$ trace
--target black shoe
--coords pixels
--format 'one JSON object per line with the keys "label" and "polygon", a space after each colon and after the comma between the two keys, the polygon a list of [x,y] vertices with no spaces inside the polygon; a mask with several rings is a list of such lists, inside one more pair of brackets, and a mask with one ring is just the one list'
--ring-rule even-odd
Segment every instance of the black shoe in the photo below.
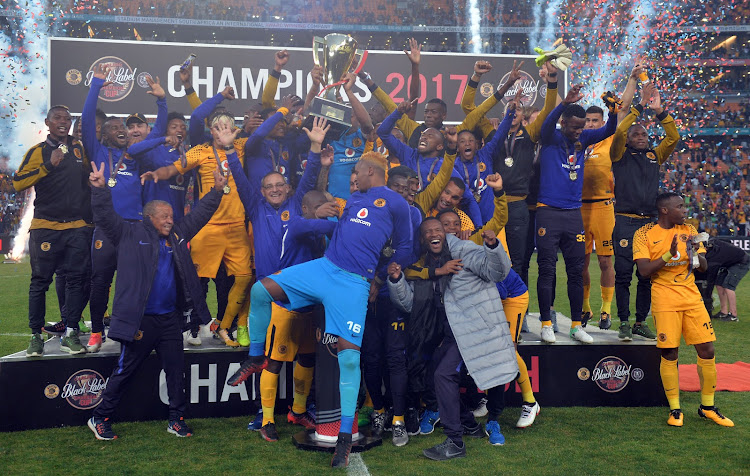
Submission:
{"label": "black shoe", "polygon": [[388,432],[392,431],[393,421],[393,412],[391,408],[387,408],[385,411],[384,431]]}
{"label": "black shoe", "polygon": [[720,311],[720,312],[710,316],[712,320],[713,319],[722,320],[728,315],[724,313]]}
{"label": "black shoe", "polygon": [[429,459],[437,461],[442,461],[466,456],[466,448],[464,443],[461,447],[457,445],[449,437],[444,442],[430,448],[423,450],[423,455]]}
{"label": "black shoe", "polygon": [[240,368],[227,380],[227,384],[231,386],[236,386],[248,379],[253,374],[262,372],[262,370],[266,369],[268,365],[268,359],[264,356],[253,356],[242,362]]}
{"label": "black shoe", "polygon": [[267,441],[271,442],[275,442],[279,439],[277,431],[273,422],[269,422],[261,427],[260,432],[261,436]]}
{"label": "black shoe", "polygon": [[386,418],[386,411],[380,412],[373,411],[370,417],[371,423],[371,432],[373,437],[382,437],[384,430]]}
{"label": "black shoe", "polygon": [[58,336],[63,336],[66,331],[66,326],[61,320],[53,324],[44,326],[42,331],[48,334]]}
{"label": "black shoe", "polygon": [[485,434],[484,428],[477,422],[475,427],[471,427],[463,426],[463,435],[475,438],[484,438]]}
{"label": "black shoe", "polygon": [[352,435],[349,433],[339,433],[333,457],[331,463],[331,468],[340,468],[347,467],[349,462],[349,456],[352,446]]}
{"label": "black shoe", "polygon": [[103,317],[103,326],[109,328],[111,323],[111,316],[108,315]]}
{"label": "black shoe", "polygon": [[728,313],[719,318],[722,321],[730,322],[734,322],[738,321],[738,317],[732,314],[733,313]]}
{"label": "black shoe", "polygon": [[187,425],[184,421],[183,417],[178,418],[180,419],[174,420],[170,420],[167,429],[168,432],[175,435],[179,437],[188,437],[192,436],[193,432]]}
{"label": "black shoe", "polygon": [[408,435],[412,436],[420,434],[420,422],[419,417],[418,410],[412,407],[407,409],[405,417],[405,422],[406,428]]}
{"label": "black shoe", "polygon": [[611,318],[610,314],[607,313],[602,311],[599,323],[599,328],[603,330],[607,330],[611,328]]}
{"label": "black shoe", "polygon": [[586,327],[588,322],[591,318],[592,317],[592,313],[590,311],[586,311],[581,313],[581,327]]}

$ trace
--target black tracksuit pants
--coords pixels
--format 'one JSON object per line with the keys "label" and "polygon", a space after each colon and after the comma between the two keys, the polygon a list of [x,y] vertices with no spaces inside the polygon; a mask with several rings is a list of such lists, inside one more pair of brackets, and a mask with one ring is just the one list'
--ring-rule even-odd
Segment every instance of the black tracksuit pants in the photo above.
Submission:
{"label": "black tracksuit pants", "polygon": [[[630,285],[632,281],[634,263],[632,248],[633,237],[636,231],[643,226],[654,221],[651,217],[638,218],[615,214],[615,226],[613,232],[613,240],[615,259],[614,267],[615,271],[615,295],[617,307],[617,316],[623,322],[627,322],[630,315]],[[636,296],[636,322],[644,322],[651,304],[651,285],[650,278],[641,276],[636,269],[635,273],[638,280]]]}
{"label": "black tracksuit pants", "polygon": [[29,291],[29,326],[33,333],[40,333],[45,323],[46,305],[46,295],[56,270],[61,270],[66,275],[65,294],[66,309],[62,319],[68,327],[77,328],[80,317],[86,303],[83,281],[88,274],[90,255],[91,227],[82,227],[68,230],[34,229],[30,231],[29,249],[31,268],[31,279]]}
{"label": "black tracksuit pants", "polygon": [[182,331],[182,314],[176,311],[169,314],[157,315],[144,315],[140,327],[142,335],[140,339],[121,344],[121,351],[117,366],[110,377],[100,403],[94,411],[94,417],[105,418],[112,416],[124,393],[131,378],[154,349],[161,362],[161,366],[165,372],[169,401],[169,420],[176,420],[184,415],[187,401],[185,391],[183,342]]}
{"label": "black tracksuit pants", "polygon": [[550,306],[554,303],[557,252],[561,250],[565,263],[567,287],[567,291],[570,304],[572,320],[580,320],[583,303],[583,279],[582,274],[585,256],[585,237],[582,217],[580,209],[561,209],[546,206],[536,208],[536,234],[537,260],[539,271],[537,286],[538,301],[542,321],[551,320]]}

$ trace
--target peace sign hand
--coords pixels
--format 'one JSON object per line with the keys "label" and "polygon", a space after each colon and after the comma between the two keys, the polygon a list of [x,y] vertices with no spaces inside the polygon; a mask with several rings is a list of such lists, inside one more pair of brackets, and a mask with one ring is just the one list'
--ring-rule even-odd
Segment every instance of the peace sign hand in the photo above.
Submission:
{"label": "peace sign hand", "polygon": [[106,183],[104,176],[104,164],[102,163],[98,169],[96,162],[91,162],[92,171],[89,175],[89,182],[92,187],[99,188],[104,188]]}

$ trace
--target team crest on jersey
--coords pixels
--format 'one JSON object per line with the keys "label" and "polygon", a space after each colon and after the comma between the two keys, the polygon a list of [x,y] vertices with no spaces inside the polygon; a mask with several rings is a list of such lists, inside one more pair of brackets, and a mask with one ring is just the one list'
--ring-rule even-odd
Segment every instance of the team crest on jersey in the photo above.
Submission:
{"label": "team crest on jersey", "polygon": [[50,250],[51,248],[51,244],[48,242],[43,242],[40,247],[42,251],[46,252]]}
{"label": "team crest on jersey", "polygon": [[126,171],[127,167],[128,166],[124,163],[121,163],[118,169],[118,171]]}
{"label": "team crest on jersey", "polygon": [[288,210],[286,210],[282,212],[281,217],[280,217],[282,221],[288,221],[290,217],[290,214]]}
{"label": "team crest on jersey", "polygon": [[358,137],[357,137],[353,139],[352,143],[353,147],[357,148],[361,146],[362,144],[362,140]]}
{"label": "team crest on jersey", "polygon": [[94,248],[97,249],[101,249],[103,245],[103,241],[101,240],[95,240],[94,244]]}
{"label": "team crest on jersey", "polygon": [[135,334],[134,336],[134,340],[138,341],[143,339],[143,334],[142,330],[138,330]]}
{"label": "team crest on jersey", "polygon": [[374,205],[377,207],[381,207],[385,206],[386,202],[386,200],[381,198],[374,200]]}
{"label": "team crest on jersey", "polygon": [[176,184],[182,186],[184,182],[184,176],[182,175],[178,175],[176,179]]}
{"label": "team crest on jersey", "polygon": [[684,234],[680,234],[679,239],[679,240],[683,242],[687,242],[688,236]]}
{"label": "team crest on jersey", "polygon": [[522,136],[523,134],[523,129],[521,128],[520,127],[516,134],[516,136]]}
{"label": "team crest on jersey", "polygon": [[486,170],[486,164],[483,162],[479,162],[478,167],[479,172],[485,172]]}
{"label": "team crest on jersey", "polygon": [[81,159],[82,159],[82,155],[81,151],[78,147],[74,147],[73,150],[73,152],[76,158]]}
{"label": "team crest on jersey", "polygon": [[354,156],[356,152],[354,149],[350,148],[346,148],[345,151],[345,156],[349,158],[353,157]]}
{"label": "team crest on jersey", "polygon": [[289,152],[285,150],[284,152],[283,150],[281,155],[284,160],[287,161],[289,160]]}
{"label": "team crest on jersey", "polygon": [[655,154],[652,152],[650,151],[646,153],[646,157],[651,160],[655,160],[656,158]]}
{"label": "team crest on jersey", "polygon": [[658,338],[659,341],[662,342],[666,342],[667,338],[666,334],[664,333],[659,333]]}
{"label": "team crest on jersey", "polygon": [[369,212],[367,208],[363,208],[357,213],[357,217],[361,219],[367,218],[367,217],[369,214]]}
{"label": "team crest on jersey", "polygon": [[286,354],[287,350],[287,346],[283,345],[279,345],[278,348],[278,352],[281,354]]}
{"label": "team crest on jersey", "polygon": [[541,226],[538,230],[538,234],[541,238],[542,237],[546,235],[546,228],[542,227]]}
{"label": "team crest on jersey", "polygon": [[627,247],[629,243],[627,239],[621,239],[619,243],[620,247],[625,248]]}

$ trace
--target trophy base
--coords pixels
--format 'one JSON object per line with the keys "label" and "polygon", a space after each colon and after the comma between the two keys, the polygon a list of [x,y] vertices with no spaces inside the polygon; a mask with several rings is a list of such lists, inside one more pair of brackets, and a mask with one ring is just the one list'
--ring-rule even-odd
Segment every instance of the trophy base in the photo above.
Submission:
{"label": "trophy base", "polygon": [[312,102],[310,112],[303,126],[311,130],[313,125],[314,117],[322,117],[328,120],[330,128],[326,136],[326,141],[333,141],[341,139],[352,126],[352,108],[345,104],[332,100],[319,97],[315,97]]}

